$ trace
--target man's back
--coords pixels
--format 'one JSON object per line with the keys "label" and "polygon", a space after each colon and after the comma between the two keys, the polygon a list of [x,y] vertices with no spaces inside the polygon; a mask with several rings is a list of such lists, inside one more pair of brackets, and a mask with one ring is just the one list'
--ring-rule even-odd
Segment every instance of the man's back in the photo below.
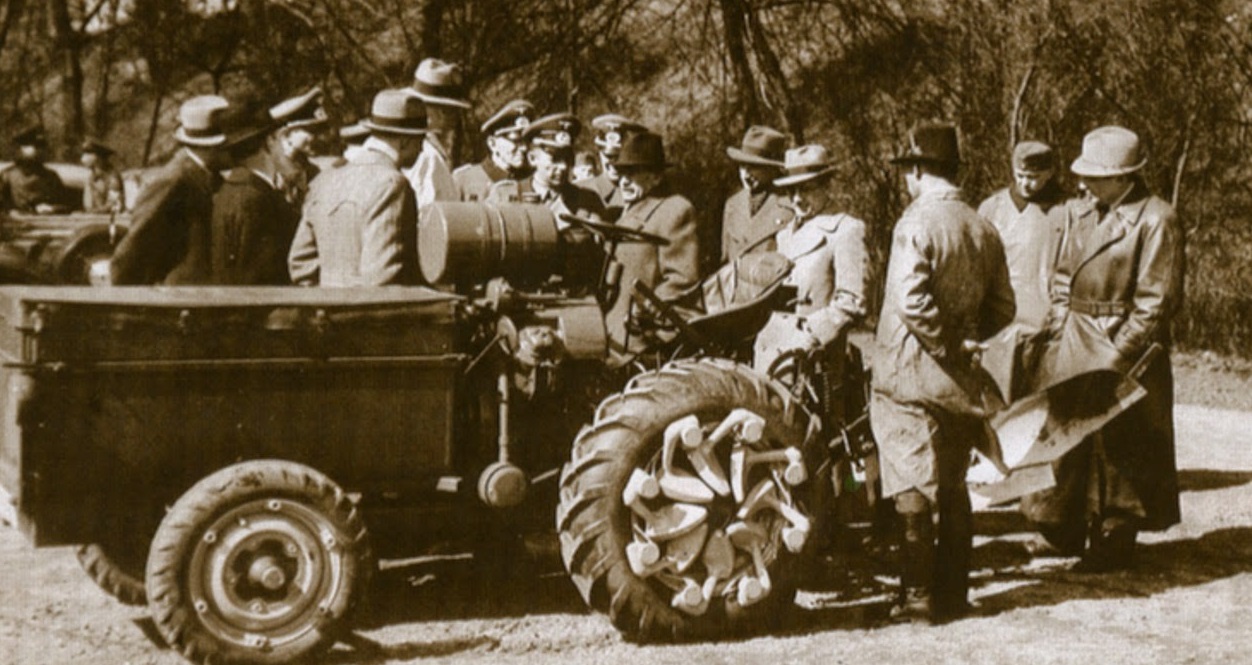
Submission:
{"label": "man's back", "polygon": [[184,151],[180,151],[144,186],[135,205],[131,226],[111,260],[111,275],[113,284],[198,284],[207,278],[212,198],[218,177],[199,164]]}

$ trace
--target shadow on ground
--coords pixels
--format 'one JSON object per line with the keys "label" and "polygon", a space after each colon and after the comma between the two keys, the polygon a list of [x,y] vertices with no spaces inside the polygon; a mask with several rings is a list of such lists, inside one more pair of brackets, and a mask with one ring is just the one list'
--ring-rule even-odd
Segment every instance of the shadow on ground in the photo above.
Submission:
{"label": "shadow on ground", "polygon": [[1180,491],[1207,491],[1223,489],[1243,485],[1252,482],[1252,471],[1235,471],[1187,469],[1179,471],[1178,475]]}

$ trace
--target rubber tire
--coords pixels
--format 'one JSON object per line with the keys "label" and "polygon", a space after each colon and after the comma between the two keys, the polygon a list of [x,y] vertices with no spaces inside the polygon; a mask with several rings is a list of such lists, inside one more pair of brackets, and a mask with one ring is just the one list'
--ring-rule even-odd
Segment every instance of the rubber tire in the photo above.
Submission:
{"label": "rubber tire", "polygon": [[[227,467],[201,480],[176,501],[158,528],[149,553],[146,574],[150,613],[162,637],[172,649],[194,663],[242,663],[255,664],[302,663],[329,649],[350,628],[353,614],[376,566],[365,525],[356,506],[339,486],[322,473],[301,464],[280,460],[256,460]],[[336,533],[336,541],[347,549],[342,579],[346,590],[306,640],[264,651],[221,642],[203,625],[187,594],[188,567],[193,548],[216,518],[236,506],[266,498],[279,498],[299,502],[319,513]]]}
{"label": "rubber tire", "polygon": [[[666,425],[690,413],[725,415],[738,406],[752,410],[767,420],[767,436],[803,448],[808,459],[818,443],[816,419],[778,383],[732,361],[717,359],[679,361],[633,379],[624,392],[607,398],[597,410],[595,421],[577,436],[570,462],[563,468],[557,522],[563,563],[577,589],[591,609],[606,614],[625,639],[638,642],[669,642],[720,637],[724,634],[772,626],[794,600],[796,577],[811,547],[795,556],[782,547],[770,570],[775,586],[768,598],[750,607],[740,607],[734,599],[712,604],[705,614],[693,617],[671,607],[668,599],[660,596],[649,582],[634,575],[623,552],[631,537],[630,512],[620,499],[630,472],[657,454]],[[822,507],[815,505],[818,483],[811,478],[806,484],[811,515],[817,524],[824,517]]]}
{"label": "rubber tire", "polygon": [[142,555],[133,556],[134,560],[129,562],[126,554],[99,543],[90,543],[76,548],[76,556],[82,568],[87,574],[101,589],[124,605],[133,606],[147,605],[144,577],[144,563]]}

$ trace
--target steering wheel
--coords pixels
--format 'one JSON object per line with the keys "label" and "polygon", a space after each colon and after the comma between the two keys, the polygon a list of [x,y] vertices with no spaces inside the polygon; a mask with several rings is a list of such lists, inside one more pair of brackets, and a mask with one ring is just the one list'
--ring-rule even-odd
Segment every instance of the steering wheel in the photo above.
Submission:
{"label": "steering wheel", "polygon": [[641,242],[661,246],[667,246],[671,243],[667,238],[635,229],[619,226],[612,224],[591,220],[568,213],[560,213],[559,218],[564,221],[587,230],[602,238],[615,242]]}

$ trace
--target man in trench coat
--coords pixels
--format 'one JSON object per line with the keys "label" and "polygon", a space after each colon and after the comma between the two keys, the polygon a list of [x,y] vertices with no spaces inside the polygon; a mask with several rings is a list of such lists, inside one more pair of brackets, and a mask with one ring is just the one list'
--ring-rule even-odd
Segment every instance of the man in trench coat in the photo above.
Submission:
{"label": "man in trench coat", "polygon": [[739,177],[743,187],[728,198],[724,205],[722,221],[721,259],[723,263],[734,260],[748,251],[771,251],[775,249],[773,237],[793,215],[783,206],[783,199],[774,189],[773,181],[780,175],[787,139],[781,132],[765,126],[752,126],[746,131],[740,147],[727,147],[727,155],[737,164]]}

